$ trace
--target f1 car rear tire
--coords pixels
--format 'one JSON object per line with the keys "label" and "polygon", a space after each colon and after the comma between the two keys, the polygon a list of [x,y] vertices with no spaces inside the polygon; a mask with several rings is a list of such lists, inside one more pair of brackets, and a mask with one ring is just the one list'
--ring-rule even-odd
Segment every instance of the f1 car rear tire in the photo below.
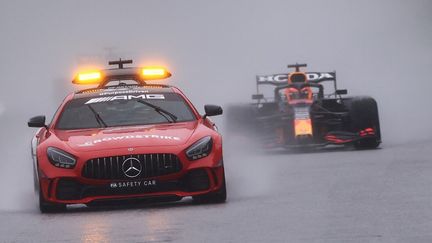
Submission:
{"label": "f1 car rear tire", "polygon": [[378,147],[381,142],[380,126],[379,122],[378,109],[376,101],[370,97],[355,97],[350,101],[349,110],[351,121],[351,128],[354,132],[358,132],[364,129],[369,128],[373,128],[376,136],[374,137],[370,137],[358,140],[354,143],[354,147],[358,149],[373,149]]}
{"label": "f1 car rear tire", "polygon": [[64,204],[58,204],[52,203],[45,201],[41,188],[39,188],[39,208],[41,213],[48,213],[61,212],[66,210],[66,205]]}
{"label": "f1 car rear tire", "polygon": [[222,184],[221,188],[219,191],[210,193],[204,195],[194,196],[192,197],[194,202],[199,204],[216,203],[223,203],[226,201],[227,197],[226,184],[225,179],[225,175],[222,182]]}

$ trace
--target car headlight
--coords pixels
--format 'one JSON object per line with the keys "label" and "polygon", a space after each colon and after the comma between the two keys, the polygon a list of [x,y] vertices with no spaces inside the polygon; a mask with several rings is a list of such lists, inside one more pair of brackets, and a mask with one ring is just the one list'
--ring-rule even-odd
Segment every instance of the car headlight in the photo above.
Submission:
{"label": "car headlight", "polygon": [[47,155],[49,160],[54,166],[62,168],[66,168],[70,169],[74,168],[74,167],[76,163],[76,158],[72,155],[62,150],[52,147],[48,147],[47,150]]}
{"label": "car headlight", "polygon": [[209,155],[212,149],[213,142],[211,136],[207,136],[203,138],[202,138],[196,142],[186,150],[186,155],[189,160],[196,160],[205,157]]}

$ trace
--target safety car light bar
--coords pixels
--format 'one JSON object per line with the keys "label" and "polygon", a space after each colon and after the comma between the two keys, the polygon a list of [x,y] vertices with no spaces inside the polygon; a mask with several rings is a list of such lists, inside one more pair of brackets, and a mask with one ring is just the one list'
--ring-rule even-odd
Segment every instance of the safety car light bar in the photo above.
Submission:
{"label": "safety car light bar", "polygon": [[165,68],[161,67],[146,67],[142,68],[141,74],[144,80],[152,80],[163,79],[167,78],[171,76],[171,73],[166,70]]}
{"label": "safety car light bar", "polygon": [[102,73],[99,71],[90,71],[92,72],[88,72],[78,73],[77,77],[72,81],[75,84],[98,84],[101,82],[102,78]]}
{"label": "safety car light bar", "polygon": [[91,71],[83,72],[78,73],[71,83],[82,85],[87,85],[96,84],[100,87],[104,87],[108,83],[111,81],[116,81],[131,80],[136,82],[140,84],[146,84],[146,81],[152,81],[165,79],[171,77],[171,74],[166,68],[158,66],[134,67],[128,67],[124,68],[122,65],[132,63],[132,60],[121,60],[119,61],[110,61],[109,64],[112,65],[119,65],[119,67],[114,69],[95,70]]}

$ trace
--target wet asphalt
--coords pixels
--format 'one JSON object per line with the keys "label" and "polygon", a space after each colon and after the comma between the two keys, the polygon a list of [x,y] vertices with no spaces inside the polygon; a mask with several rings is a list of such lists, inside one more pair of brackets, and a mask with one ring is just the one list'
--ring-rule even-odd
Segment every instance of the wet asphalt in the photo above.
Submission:
{"label": "wet asphalt", "polygon": [[[228,192],[228,200],[225,204],[194,205],[189,197],[175,203],[133,205],[100,208],[72,207],[66,213],[50,214],[40,214],[31,196],[22,197],[32,201],[10,209],[0,209],[0,242],[432,242],[432,140],[408,144],[382,145],[381,149],[360,151],[332,149],[306,153],[298,153],[250,151],[244,146],[239,152],[233,144],[226,144],[225,155]],[[19,193],[29,193],[28,189]]]}

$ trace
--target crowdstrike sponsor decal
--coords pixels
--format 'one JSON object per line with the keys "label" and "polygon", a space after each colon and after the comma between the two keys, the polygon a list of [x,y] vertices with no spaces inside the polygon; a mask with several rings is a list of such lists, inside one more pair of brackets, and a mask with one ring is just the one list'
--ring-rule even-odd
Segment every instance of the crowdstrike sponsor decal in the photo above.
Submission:
{"label": "crowdstrike sponsor decal", "polygon": [[111,96],[107,96],[103,97],[93,98],[87,101],[85,104],[90,104],[94,103],[107,102],[118,100],[128,100],[139,99],[156,100],[160,100],[165,99],[165,96],[162,94],[143,94],[141,95],[129,95]]}
{"label": "crowdstrike sponsor decal", "polygon": [[112,141],[117,141],[133,139],[152,139],[171,140],[179,141],[182,140],[178,137],[174,136],[153,135],[127,135],[125,136],[120,136],[106,137],[101,139],[97,139],[92,141],[88,141],[82,144],[78,144],[79,148],[80,147],[94,146],[95,144]]}

